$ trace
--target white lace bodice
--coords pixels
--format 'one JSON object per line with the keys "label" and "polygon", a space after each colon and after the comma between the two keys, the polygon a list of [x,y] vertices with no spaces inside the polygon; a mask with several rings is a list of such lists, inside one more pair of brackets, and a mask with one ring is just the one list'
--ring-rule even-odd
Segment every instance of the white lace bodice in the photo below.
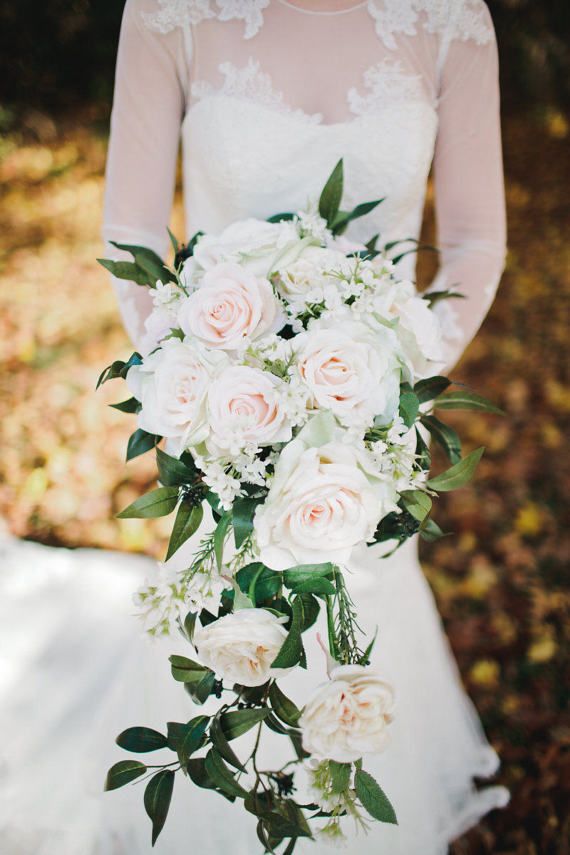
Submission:
{"label": "white lace bodice", "polygon": [[[453,301],[453,324],[448,304],[448,331],[455,359],[475,332],[490,305],[503,265],[505,236],[496,47],[490,16],[482,0],[372,0],[326,5],[296,0],[127,0],[121,33],[108,167],[104,233],[106,238],[147,244],[165,253],[178,143],[182,137],[184,191],[187,231],[220,229],[233,219],[298,209],[317,193],[339,156],[345,157],[347,204],[385,196],[384,204],[351,227],[353,238],[368,238],[379,231],[385,241],[419,235],[427,178],[433,161],[441,265],[434,289],[458,284],[469,299]],[[146,309],[144,292],[119,284],[124,320],[136,340]],[[407,256],[404,273],[413,275],[413,256]]]}

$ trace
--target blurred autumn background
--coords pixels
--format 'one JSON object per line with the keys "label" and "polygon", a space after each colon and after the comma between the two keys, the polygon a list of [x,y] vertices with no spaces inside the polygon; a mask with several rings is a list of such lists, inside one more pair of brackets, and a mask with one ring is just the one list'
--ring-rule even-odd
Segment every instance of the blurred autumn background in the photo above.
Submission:
{"label": "blurred autumn background", "polygon": [[[570,87],[569,12],[566,0],[541,3],[522,0],[490,0],[502,59],[504,147],[510,232],[508,265],[498,298],[482,330],[453,375],[503,406],[506,418],[458,414],[454,420],[469,446],[488,445],[475,485],[439,502],[436,520],[455,536],[422,549],[426,570],[436,594],[464,680],[503,759],[502,780],[512,791],[512,803],[454,846],[454,855],[566,855],[570,850],[570,723],[565,716],[570,596],[564,582],[569,546],[563,512],[569,477],[567,437],[570,397],[567,381],[568,300],[570,287]],[[105,273],[93,260],[102,252],[99,238],[104,167],[115,52],[122,5],[118,0],[21,0],[0,5],[0,275],[1,446],[0,463],[0,518],[14,535],[56,546],[84,546],[154,552],[160,547],[160,526],[137,520],[115,520],[113,514],[142,491],[152,479],[152,461],[122,462],[132,420],[105,405],[121,396],[111,383],[95,395],[96,375],[111,359],[130,352]],[[432,259],[425,257],[420,263],[420,280],[426,282],[432,274]],[[425,236],[433,240],[433,220],[428,197]],[[178,195],[173,226],[182,235],[180,199]]]}

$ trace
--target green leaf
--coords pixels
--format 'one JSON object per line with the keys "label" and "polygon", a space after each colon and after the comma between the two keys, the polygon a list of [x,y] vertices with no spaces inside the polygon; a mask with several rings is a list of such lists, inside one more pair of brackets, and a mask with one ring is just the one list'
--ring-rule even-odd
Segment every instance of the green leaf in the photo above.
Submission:
{"label": "green leaf", "polygon": [[298,594],[304,593],[326,595],[334,595],[336,592],[336,587],[328,578],[316,576],[315,578],[309,579],[294,586],[293,590]]}
{"label": "green leaf", "polygon": [[460,390],[455,392],[451,392],[439,397],[434,400],[434,408],[451,410],[460,409],[468,409],[497,414],[504,415],[504,412],[482,396],[464,390]]}
{"label": "green leaf", "polygon": [[231,765],[243,772],[247,771],[231,747],[222,727],[219,715],[215,715],[210,728],[210,736],[212,743],[224,760],[225,760]]}
{"label": "green leaf", "polygon": [[394,809],[386,795],[373,777],[362,769],[358,769],[355,774],[355,788],[357,796],[368,813],[375,819],[381,822],[393,824],[398,824]]}
{"label": "green leaf", "polygon": [[331,578],[333,575],[333,567],[332,563],[328,562],[327,563],[317,564],[301,565],[287,569],[283,573],[284,584],[291,590],[295,590],[298,585],[301,585],[316,578]]}
{"label": "green leaf", "polygon": [[218,751],[212,747],[205,758],[205,770],[217,788],[230,795],[240,798],[245,798],[248,793],[238,782],[230,770],[225,764]]}
{"label": "green leaf", "polygon": [[146,272],[154,288],[157,280],[164,283],[172,281],[176,281],[176,277],[165,265],[161,257],[152,250],[146,247],[119,243],[112,241],[110,242],[118,249],[129,252],[133,257],[136,265]]}
{"label": "green leaf", "polygon": [[422,298],[428,302],[430,309],[434,307],[439,301],[447,299],[465,299],[465,295],[453,290],[448,289],[444,290],[429,292],[422,295]]}
{"label": "green leaf", "polygon": [[320,612],[320,606],[318,601],[313,594],[300,592],[299,595],[303,604],[303,623],[302,632],[304,632],[312,626],[313,626],[317,619]]}
{"label": "green leaf", "polygon": [[165,486],[178,486],[189,485],[195,480],[197,471],[190,456],[185,454],[181,460],[166,454],[162,449],[156,448],[156,456],[159,476],[158,480]]}
{"label": "green leaf", "polygon": [[210,789],[215,789],[215,785],[214,783],[206,771],[204,758],[200,757],[201,758],[191,758],[187,764],[187,771],[190,778],[195,785],[201,788]]}
{"label": "green leaf", "polygon": [[246,709],[227,712],[221,715],[220,720],[225,735],[228,740],[232,740],[241,736],[266,718],[270,712],[268,708],[262,708],[258,709]]}
{"label": "green leaf", "polygon": [[431,453],[429,447],[417,427],[416,428],[416,449],[417,461],[421,468],[427,471],[431,465]]}
{"label": "green leaf", "polygon": [[202,505],[192,506],[182,500],[178,509],[168,547],[166,558],[167,562],[171,557],[188,539],[196,533],[203,519],[204,511]]}
{"label": "green leaf", "polygon": [[178,240],[168,226],[167,228],[167,233],[168,233],[171,244],[172,247],[175,254],[177,253],[180,247]]}
{"label": "green leaf", "polygon": [[343,160],[341,158],[334,168],[324,187],[319,200],[319,215],[324,218],[329,226],[332,224],[339,210],[340,204],[342,199],[344,178],[343,173]]}
{"label": "green leaf", "polygon": [[469,454],[458,463],[454,465],[444,472],[437,476],[428,480],[427,485],[429,488],[439,492],[450,491],[462,487],[471,479],[484,452],[484,447],[480,447]]}
{"label": "green leaf", "polygon": [[188,612],[184,620],[183,629],[183,633],[187,639],[192,643],[194,635],[198,615],[196,612]]}
{"label": "green leaf", "polygon": [[432,400],[441,394],[451,385],[451,381],[447,378],[438,374],[437,376],[426,378],[417,382],[414,388],[414,391],[418,398],[421,404]]}
{"label": "green leaf", "polygon": [[249,596],[252,601],[257,605],[276,596],[280,589],[282,581],[281,574],[272,570],[259,562],[252,562],[239,570],[236,576],[236,580],[242,591]]}
{"label": "green leaf", "polygon": [[277,656],[270,667],[275,668],[289,668],[294,666],[300,662],[303,652],[303,648],[301,635],[303,623],[303,607],[301,597],[295,597],[292,603],[292,618],[289,632]]}
{"label": "green leaf", "polygon": [[171,664],[171,670],[174,680],[185,683],[191,683],[198,682],[203,678],[206,673],[212,673],[210,669],[192,660],[182,656],[177,655],[173,655],[168,658]]}
{"label": "green leaf", "polygon": [[96,386],[96,390],[103,384],[114,379],[125,379],[128,372],[133,366],[142,364],[142,358],[139,353],[134,352],[126,363],[121,360],[117,360],[103,370],[98,379]]}
{"label": "green leaf", "polygon": [[141,518],[156,518],[168,515],[174,510],[178,501],[178,487],[160,487],[142,496],[117,515],[118,519]]}
{"label": "green leaf", "polygon": [[97,258],[98,263],[111,273],[116,278],[133,282],[138,285],[151,288],[155,286],[155,282],[149,274],[133,262],[123,261],[114,261],[109,259]]}
{"label": "green leaf", "polygon": [[422,522],[430,512],[432,507],[432,498],[426,493],[420,490],[402,491],[401,498],[406,509],[417,521]]}
{"label": "green leaf", "polygon": [[281,690],[275,681],[271,685],[269,693],[269,699],[273,710],[280,720],[290,727],[297,727],[301,712],[297,707]]}
{"label": "green leaf", "polygon": [[168,745],[171,750],[176,751],[182,765],[184,765],[190,756],[204,744],[204,736],[211,717],[204,715],[200,715],[185,724],[174,722],[167,723],[168,733]]}
{"label": "green leaf", "polygon": [[462,449],[460,437],[456,431],[450,426],[444,423],[434,416],[425,415],[421,417],[422,424],[426,427],[434,439],[444,451],[453,464],[458,463],[461,459],[461,453]]}
{"label": "green leaf", "polygon": [[344,793],[349,787],[352,767],[350,763],[342,763],[330,760],[329,763],[329,769],[331,776],[332,789],[333,793]]}
{"label": "green leaf", "polygon": [[129,783],[139,777],[147,771],[146,765],[137,760],[124,760],[113,765],[108,771],[105,786],[106,791],[117,789]]}
{"label": "green leaf", "polygon": [[215,530],[214,537],[214,547],[216,562],[218,570],[221,570],[223,565],[223,553],[225,541],[229,525],[231,524],[232,517],[231,512],[226,511],[220,519]]}
{"label": "green leaf", "polygon": [[419,534],[422,539],[427,542],[434,542],[449,535],[443,532],[439,525],[431,519],[426,519],[422,525]]}
{"label": "green leaf", "polygon": [[136,398],[132,397],[131,398],[122,402],[110,405],[110,407],[124,413],[137,413],[140,408],[140,404]]}
{"label": "green leaf", "polygon": [[260,500],[247,497],[239,497],[234,500],[232,510],[232,523],[234,531],[234,536],[236,548],[240,547],[253,530],[253,517]]}
{"label": "green leaf", "polygon": [[151,778],[146,787],[144,795],[144,804],[146,812],[152,822],[152,845],[154,845],[164,826],[168,813],[172,796],[174,784],[175,774],[172,770],[161,770]]}
{"label": "green leaf", "polygon": [[359,204],[351,211],[339,211],[331,225],[331,228],[334,234],[337,235],[344,233],[349,223],[354,220],[362,217],[366,215],[376,208],[385,198],[377,200]]}
{"label": "green leaf", "polygon": [[143,727],[131,727],[122,732],[116,739],[116,743],[125,750],[137,753],[143,753],[150,752],[167,747],[167,738],[154,729]]}
{"label": "green leaf", "polygon": [[154,448],[160,440],[160,437],[149,433],[139,428],[129,438],[127,446],[126,460],[129,461],[141,455]]}
{"label": "green leaf", "polygon": [[420,401],[414,391],[405,391],[401,394],[399,406],[399,414],[403,420],[406,427],[411,428],[415,422],[419,409]]}
{"label": "green leaf", "polygon": [[184,689],[191,696],[195,703],[201,705],[206,701],[212,692],[216,679],[215,675],[213,671],[207,671],[202,677],[201,679],[194,681],[185,681]]}
{"label": "green leaf", "polygon": [[283,213],[279,213],[267,218],[267,222],[272,223],[278,223],[284,221],[290,221],[296,218],[296,214],[289,212],[285,212]]}

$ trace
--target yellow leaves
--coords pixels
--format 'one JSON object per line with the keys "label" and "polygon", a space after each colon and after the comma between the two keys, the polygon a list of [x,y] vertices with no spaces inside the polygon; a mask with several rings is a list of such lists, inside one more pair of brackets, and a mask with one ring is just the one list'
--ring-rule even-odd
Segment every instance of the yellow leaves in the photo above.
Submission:
{"label": "yellow leaves", "polygon": [[536,664],[543,663],[550,661],[555,655],[558,649],[555,639],[551,637],[545,636],[545,637],[534,642],[527,651],[528,660]]}
{"label": "yellow leaves", "polygon": [[499,664],[495,660],[489,659],[480,659],[470,668],[469,676],[472,682],[481,687],[487,689],[495,688],[499,684],[500,670]]}
{"label": "yellow leaves", "polygon": [[528,537],[536,537],[542,529],[544,524],[544,514],[541,508],[531,501],[529,501],[524,506],[519,509],[515,519],[515,529],[522,535]]}

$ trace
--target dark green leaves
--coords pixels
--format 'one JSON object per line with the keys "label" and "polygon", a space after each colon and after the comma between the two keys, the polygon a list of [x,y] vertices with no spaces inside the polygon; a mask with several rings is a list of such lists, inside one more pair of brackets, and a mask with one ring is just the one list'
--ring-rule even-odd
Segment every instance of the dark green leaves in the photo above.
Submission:
{"label": "dark green leaves", "polygon": [[151,285],[148,273],[141,269],[135,263],[126,261],[115,261],[108,259],[98,258],[96,261],[118,279],[127,280],[135,283],[138,285],[148,287],[155,287],[155,281]]}
{"label": "dark green leaves", "polygon": [[167,747],[167,738],[157,731],[150,728],[142,727],[131,727],[121,733],[116,739],[116,743],[125,750],[137,753],[143,753],[150,752]]}
{"label": "dark green leaves", "polygon": [[397,819],[394,809],[386,795],[372,776],[368,773],[361,769],[357,769],[355,776],[355,788],[357,796],[365,809],[375,819],[381,822],[393,824],[397,824]]}
{"label": "dark green leaves", "polygon": [[142,363],[142,358],[139,353],[134,352],[127,362],[120,360],[116,360],[103,371],[99,377],[96,386],[96,390],[102,385],[110,380],[117,379],[125,379],[126,376],[131,367]]}
{"label": "dark green leaves", "polygon": [[243,772],[247,771],[231,747],[223,729],[219,716],[215,716],[212,722],[210,729],[210,737],[213,745],[217,750],[223,759],[231,765]]}
{"label": "dark green leaves", "polygon": [[432,400],[441,394],[451,385],[451,381],[446,377],[438,375],[418,381],[414,387],[414,391],[418,398],[421,404]]}
{"label": "dark green leaves", "polygon": [[194,718],[186,724],[171,722],[168,723],[168,747],[177,752],[181,764],[185,764],[190,756],[204,744],[204,736],[210,720],[209,716],[201,715]]}
{"label": "dark green leaves", "polygon": [[340,793],[344,792],[349,788],[351,773],[351,763],[341,763],[331,760],[329,763],[329,769],[331,777],[332,789],[333,793]]}
{"label": "dark green leaves", "polygon": [[160,487],[140,497],[120,513],[116,516],[121,519],[132,518],[156,518],[168,515],[174,510],[178,501],[178,487]]}
{"label": "dark green leaves", "polygon": [[438,492],[449,491],[462,487],[471,479],[480,460],[484,452],[484,446],[472,452],[464,458],[458,463],[439,475],[432,478],[426,483],[428,487]]}
{"label": "dark green leaves", "polygon": [[349,223],[366,215],[376,208],[380,204],[384,201],[384,198],[357,205],[352,211],[343,211],[339,210],[332,224],[332,230],[335,235],[342,234],[346,229]]}
{"label": "dark green leaves", "polygon": [[129,438],[127,446],[126,460],[129,461],[155,448],[160,439],[158,436],[149,433],[139,428]]}
{"label": "dark green leaves", "polygon": [[181,459],[175,458],[167,454],[158,447],[156,450],[156,456],[159,476],[158,479],[164,486],[180,486],[192,484],[196,477],[196,469],[193,463],[192,458],[185,454]]}
{"label": "dark green leaves", "polygon": [[428,302],[430,308],[433,308],[439,301],[447,299],[465,299],[465,295],[449,289],[447,290],[435,291],[426,293],[422,295],[422,298]]}
{"label": "dark green leaves", "polygon": [[220,719],[223,730],[228,741],[237,738],[245,733],[265,719],[269,714],[268,708],[261,708],[259,709],[247,709],[231,711],[223,714]]}
{"label": "dark green leaves", "polygon": [[289,632],[276,658],[272,664],[272,668],[291,668],[301,661],[303,654],[303,648],[301,635],[303,624],[303,607],[301,597],[295,597],[292,602],[292,617]]}
{"label": "dark green leaves", "polygon": [[106,791],[117,789],[131,782],[145,773],[147,769],[146,765],[139,761],[131,760],[125,760],[117,763],[112,766],[107,775],[105,786]]}
{"label": "dark green leaves", "polygon": [[230,796],[244,798],[247,796],[247,791],[239,784],[229,768],[225,764],[219,752],[215,748],[211,748],[205,758],[205,770],[212,781],[218,789]]}
{"label": "dark green leaves", "polygon": [[426,493],[419,490],[401,492],[401,499],[402,503],[409,514],[420,523],[427,517],[431,510],[432,504],[432,498]]}
{"label": "dark green leaves", "polygon": [[145,790],[144,797],[144,804],[146,812],[152,822],[152,845],[154,845],[164,826],[168,814],[173,790],[175,773],[171,770],[162,770],[151,778]]}
{"label": "dark green leaves", "polygon": [[236,549],[240,547],[253,530],[253,519],[256,508],[260,500],[246,497],[241,498],[239,497],[234,500],[232,511],[233,514],[232,519]]}
{"label": "dark green leaves", "polygon": [[255,605],[259,605],[277,595],[281,587],[281,574],[274,571],[259,562],[253,562],[240,569],[236,575],[236,580],[240,588],[249,598]]}
{"label": "dark green leaves", "polygon": [[503,411],[482,396],[463,390],[454,392],[435,398],[434,405],[435,409],[445,409],[449,410],[462,409],[467,409],[503,415]]}
{"label": "dark green leaves", "polygon": [[193,683],[198,682],[203,679],[204,675],[211,670],[192,660],[182,656],[177,655],[173,655],[169,657],[172,675],[176,681],[184,683]]}
{"label": "dark green leaves", "polygon": [[232,520],[231,512],[224,512],[217,525],[214,535],[214,551],[218,570],[222,570],[223,560],[223,554],[225,541],[228,529]]}
{"label": "dark green leaves", "polygon": [[418,396],[412,391],[405,391],[401,393],[399,408],[399,413],[407,428],[411,428],[415,421],[419,410],[420,402]]}
{"label": "dark green leaves", "polygon": [[343,193],[344,176],[343,173],[343,161],[341,158],[334,168],[322,191],[319,201],[319,213],[321,217],[325,219],[330,227],[338,214]]}
{"label": "dark green leaves", "polygon": [[146,284],[153,289],[156,285],[156,281],[160,281],[164,283],[171,281],[176,281],[175,275],[165,266],[163,261],[159,255],[149,248],[136,245],[123,244],[115,242],[111,242],[116,248],[130,253],[133,257],[135,267],[140,271],[139,275],[141,279],[146,275],[146,281],[138,284]]}
{"label": "dark green leaves", "polygon": [[196,533],[202,521],[204,513],[202,505],[194,506],[190,505],[186,502],[182,501],[178,509],[168,547],[166,558],[167,561],[190,537]]}
{"label": "dark green leaves", "polygon": [[332,580],[333,574],[333,566],[330,562],[321,564],[307,565],[301,565],[288,569],[283,572],[283,578],[285,586],[295,593],[302,591],[310,592],[305,586],[319,579],[328,581]]}
{"label": "dark green leaves", "polygon": [[281,690],[278,686],[277,682],[273,682],[270,687],[269,698],[273,711],[283,723],[291,727],[297,727],[301,712],[296,706]]}
{"label": "dark green leaves", "polygon": [[129,399],[115,404],[111,404],[110,407],[115,409],[121,412],[130,414],[137,413],[140,409],[141,405],[134,396]]}
{"label": "dark green leaves", "polygon": [[460,438],[456,431],[450,426],[440,421],[437,417],[425,415],[421,419],[422,424],[428,429],[434,439],[444,451],[453,464],[458,463],[461,458],[461,452],[462,448]]}

